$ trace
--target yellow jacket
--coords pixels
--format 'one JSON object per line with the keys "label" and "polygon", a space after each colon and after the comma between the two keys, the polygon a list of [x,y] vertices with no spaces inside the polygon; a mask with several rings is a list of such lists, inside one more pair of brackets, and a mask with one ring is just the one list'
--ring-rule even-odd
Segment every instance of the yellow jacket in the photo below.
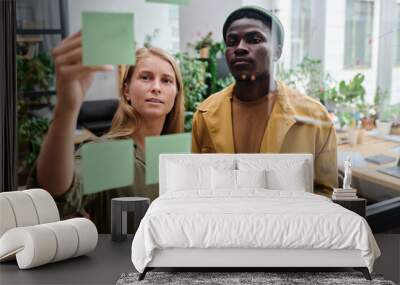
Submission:
{"label": "yellow jacket", "polygon": [[[315,191],[321,191],[327,194],[331,193],[333,187],[337,187],[337,146],[335,129],[324,106],[317,101],[296,91],[289,88],[281,82],[277,82],[277,96],[261,144],[260,153],[311,153],[314,157],[314,185]],[[192,136],[192,153],[234,153],[234,146],[232,125],[231,102],[234,84],[221,91],[212,95],[199,105],[193,119]]]}

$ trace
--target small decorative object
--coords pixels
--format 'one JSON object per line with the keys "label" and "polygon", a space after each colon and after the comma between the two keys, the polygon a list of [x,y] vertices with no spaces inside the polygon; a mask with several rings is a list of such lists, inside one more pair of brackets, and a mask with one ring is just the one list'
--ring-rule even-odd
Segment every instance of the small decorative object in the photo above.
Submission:
{"label": "small decorative object", "polygon": [[370,130],[374,129],[375,125],[375,119],[373,118],[362,118],[361,120],[361,124],[362,128],[366,130]]}
{"label": "small decorative object", "polygon": [[344,176],[343,189],[352,189],[351,186],[352,168],[351,158],[348,156],[344,162]]}
{"label": "small decorative object", "polygon": [[351,158],[348,156],[344,162],[344,173],[343,188],[334,188],[334,191],[332,195],[332,199],[335,200],[353,200],[358,198],[356,194],[357,194],[357,190],[351,187],[352,171],[352,167]]}

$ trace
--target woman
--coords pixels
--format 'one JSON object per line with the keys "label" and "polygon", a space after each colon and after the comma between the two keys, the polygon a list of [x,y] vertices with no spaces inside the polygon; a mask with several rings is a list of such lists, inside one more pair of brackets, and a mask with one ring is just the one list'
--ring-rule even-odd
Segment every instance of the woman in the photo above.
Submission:
{"label": "woman", "polygon": [[81,182],[81,169],[80,150],[74,155],[74,133],[80,108],[86,93],[93,81],[95,73],[99,71],[109,71],[113,67],[108,65],[92,67],[82,66],[82,34],[78,32],[62,41],[53,51],[53,56],[56,72],[56,79],[57,102],[55,107],[53,120],[42,146],[36,165],[28,182],[28,187],[42,187],[51,193],[57,202],[62,217],[69,217],[78,214],[88,217],[96,224],[99,232],[104,233],[110,232],[110,204],[112,198],[123,196],[141,196],[148,197],[152,200],[158,196],[158,185],[145,185],[144,142],[145,137],[183,132],[184,122],[184,97],[181,73],[177,64],[173,58],[162,50],[157,48],[139,49],[136,53],[136,65],[127,67],[121,86],[119,106],[113,119],[111,130],[101,138],[93,139],[97,141],[131,138],[135,141],[135,177],[133,185],[90,195],[83,196]]}

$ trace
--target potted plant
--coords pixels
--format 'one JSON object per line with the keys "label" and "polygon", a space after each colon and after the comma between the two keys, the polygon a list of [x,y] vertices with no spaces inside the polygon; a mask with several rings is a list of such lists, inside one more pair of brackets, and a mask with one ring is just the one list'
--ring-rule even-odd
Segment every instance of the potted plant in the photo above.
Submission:
{"label": "potted plant", "polygon": [[369,103],[363,102],[357,105],[358,112],[360,113],[361,124],[364,129],[369,130],[375,128],[377,118],[380,111],[381,107],[387,100],[389,96],[387,91],[382,89],[383,88],[378,87],[375,92],[373,103]]}
{"label": "potted plant", "polygon": [[356,108],[360,118],[362,128],[367,130],[371,130],[375,128],[375,122],[377,115],[377,110],[376,105],[364,102],[363,103],[357,104]]}
{"label": "potted plant", "polygon": [[376,122],[377,128],[380,133],[384,135],[387,135],[391,133],[392,126],[396,123],[397,124],[400,117],[400,109],[399,105],[392,105],[385,108],[379,113],[379,115],[378,119]]}
{"label": "potted plant", "polygon": [[360,113],[358,112],[361,106],[365,106],[362,108],[366,108],[364,97],[365,93],[365,89],[363,86],[363,82],[365,78],[363,74],[357,73],[348,83],[344,80],[340,81],[338,87],[330,89],[329,100],[334,106],[335,114],[338,119],[340,127],[341,128],[345,127],[356,126],[356,122],[360,119]]}
{"label": "potted plant", "polygon": [[194,44],[188,44],[188,46],[194,48],[199,54],[199,58],[202,60],[207,61],[207,73],[209,73],[209,76],[206,82],[208,86],[207,94],[211,94],[215,93],[219,91],[234,81],[232,76],[228,76],[225,78],[218,78],[217,70],[218,66],[218,56],[225,53],[225,44],[222,42],[217,42],[213,41],[212,36],[212,32],[210,32],[199,41]]}
{"label": "potted plant", "polygon": [[357,106],[363,106],[364,102],[365,89],[363,88],[364,75],[359,73],[352,78],[348,83],[344,80],[340,81],[338,86],[330,89],[327,98],[327,102],[331,104],[338,122],[338,128],[342,129],[345,127],[357,126],[356,122],[360,116],[357,110]]}
{"label": "potted plant", "polygon": [[198,41],[196,43],[194,46],[195,50],[199,52],[199,57],[203,59],[207,59],[209,56],[209,52],[212,45],[213,45],[212,32],[209,32],[209,33]]}

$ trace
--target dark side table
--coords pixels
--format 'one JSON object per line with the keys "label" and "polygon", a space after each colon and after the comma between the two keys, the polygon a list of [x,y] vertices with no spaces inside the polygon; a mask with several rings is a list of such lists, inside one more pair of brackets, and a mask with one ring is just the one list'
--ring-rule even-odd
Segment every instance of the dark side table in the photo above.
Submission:
{"label": "dark side table", "polygon": [[340,200],[332,199],[333,202],[340,205],[345,208],[358,214],[364,218],[366,217],[366,199],[360,198],[356,198],[358,199],[346,200]]}
{"label": "dark side table", "polygon": [[141,220],[144,216],[150,204],[150,199],[142,197],[121,197],[119,198],[113,198],[111,202],[111,233],[112,241],[124,241],[127,236],[127,212],[133,212],[134,216],[134,233],[139,226]]}

